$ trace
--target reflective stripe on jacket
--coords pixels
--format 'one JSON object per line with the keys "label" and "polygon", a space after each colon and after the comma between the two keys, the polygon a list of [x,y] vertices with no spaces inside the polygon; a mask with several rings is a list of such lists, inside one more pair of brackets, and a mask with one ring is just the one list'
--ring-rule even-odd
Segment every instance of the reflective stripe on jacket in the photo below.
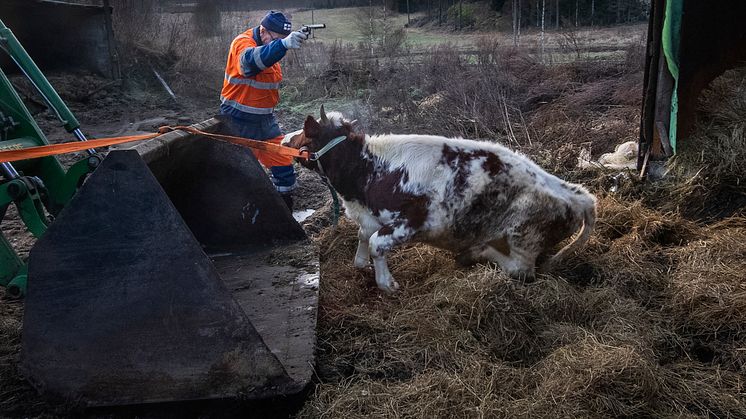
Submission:
{"label": "reflective stripe on jacket", "polygon": [[279,86],[282,79],[282,73],[279,60],[283,58],[287,50],[279,39],[263,46],[259,33],[259,28],[255,27],[237,36],[231,44],[225,71],[223,86],[221,94],[221,103],[245,113],[256,114],[271,114],[279,101]]}

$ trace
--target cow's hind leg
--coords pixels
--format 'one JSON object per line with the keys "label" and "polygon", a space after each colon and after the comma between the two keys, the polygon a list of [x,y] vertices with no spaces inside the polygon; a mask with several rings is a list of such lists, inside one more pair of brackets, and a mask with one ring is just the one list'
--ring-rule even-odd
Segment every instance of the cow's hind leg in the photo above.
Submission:
{"label": "cow's hind leg", "polygon": [[486,247],[483,245],[471,247],[462,251],[455,256],[455,261],[460,265],[464,267],[472,266],[478,263],[485,263],[490,261],[482,256],[485,248]]}
{"label": "cow's hind leg", "polygon": [[370,255],[373,259],[376,283],[381,290],[391,293],[396,291],[399,287],[398,283],[392,277],[385,258],[386,253],[396,246],[412,238],[414,234],[414,230],[402,224],[396,224],[389,226],[384,226],[377,231],[370,237],[369,244]]}
{"label": "cow's hind leg", "polygon": [[485,244],[479,256],[498,264],[503,271],[512,278],[520,280],[534,280],[535,274],[536,252],[512,242],[506,237],[495,240],[493,240]]}

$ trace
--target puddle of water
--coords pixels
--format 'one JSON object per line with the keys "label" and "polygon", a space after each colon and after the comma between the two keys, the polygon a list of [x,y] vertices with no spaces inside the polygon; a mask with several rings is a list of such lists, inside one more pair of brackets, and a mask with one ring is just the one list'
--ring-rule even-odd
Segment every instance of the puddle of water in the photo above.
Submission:
{"label": "puddle of water", "polygon": [[312,209],[307,209],[305,210],[297,211],[293,212],[293,216],[298,223],[302,222],[310,216],[316,211]]}
{"label": "puddle of water", "polygon": [[320,277],[319,273],[312,273],[310,274],[304,274],[297,277],[296,282],[304,286],[309,287],[318,287]]}

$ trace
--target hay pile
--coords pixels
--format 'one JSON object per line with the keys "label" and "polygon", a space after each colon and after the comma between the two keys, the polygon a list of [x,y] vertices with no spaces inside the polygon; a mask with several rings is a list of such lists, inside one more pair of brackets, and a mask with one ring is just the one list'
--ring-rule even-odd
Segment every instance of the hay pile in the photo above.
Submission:
{"label": "hay pile", "polygon": [[600,228],[591,245],[564,265],[562,270],[530,284],[517,284],[489,265],[467,270],[456,268],[448,254],[419,244],[400,250],[390,259],[394,274],[402,284],[402,292],[393,298],[379,294],[369,274],[352,269],[356,237],[355,227],[347,221],[321,238],[323,251],[318,380],[317,392],[300,414],[309,417],[479,417],[483,416],[530,417],[666,416],[687,414],[743,417],[746,413],[743,378],[745,342],[740,330],[746,312],[743,227],[730,223],[702,229],[672,214],[665,216],[636,205],[630,210],[612,197],[602,198]]}
{"label": "hay pile", "polygon": [[725,120],[719,110],[697,137],[709,150],[696,158],[684,151],[672,165],[672,176],[682,176],[653,186],[626,181],[613,193],[605,191],[609,175],[597,172],[565,173],[572,179],[585,179],[600,199],[597,230],[586,248],[563,262],[554,272],[527,284],[513,282],[493,267],[457,268],[449,253],[421,245],[409,245],[392,253],[390,267],[403,289],[395,296],[383,296],[376,288],[371,274],[351,267],[357,240],[355,225],[345,220],[335,230],[327,229],[318,237],[322,253],[322,269],[317,383],[315,392],[300,413],[300,417],[547,417],[670,416],[746,417],[746,220],[740,207],[720,208],[719,212],[692,210],[700,201],[695,191],[722,204],[728,197],[724,191],[740,190],[745,150],[740,146],[746,112]]}

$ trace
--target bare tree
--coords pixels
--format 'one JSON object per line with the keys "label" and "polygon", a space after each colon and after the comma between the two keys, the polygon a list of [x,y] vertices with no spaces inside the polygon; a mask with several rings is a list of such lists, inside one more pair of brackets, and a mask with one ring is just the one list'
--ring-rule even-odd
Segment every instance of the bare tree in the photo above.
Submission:
{"label": "bare tree", "polygon": [[620,0],[616,0],[616,22],[614,22],[618,24],[622,21],[621,20],[622,3]]}
{"label": "bare tree", "polygon": [[373,49],[375,45],[374,41],[376,36],[375,27],[373,24],[373,0],[370,0],[368,8],[368,37],[370,45],[370,56],[372,57],[374,53]]}
{"label": "bare tree", "polygon": [[518,35],[517,36],[518,44],[520,44],[521,29],[522,19],[522,4],[521,0],[517,0],[518,9],[517,26]]}
{"label": "bare tree", "polygon": [[512,0],[512,20],[513,38],[514,46],[518,46],[518,16],[520,12],[518,5],[518,0]]}
{"label": "bare tree", "polygon": [[545,6],[546,0],[542,0],[541,15],[541,35],[540,39],[541,47],[541,56],[542,62],[544,62],[545,46]]}
{"label": "bare tree", "polygon": [[579,26],[578,25],[578,14],[579,4],[579,0],[576,0],[575,3],[575,27]]}
{"label": "bare tree", "polygon": [[559,0],[555,0],[555,29],[557,30],[559,29],[560,19],[560,13]]}
{"label": "bare tree", "polygon": [[595,0],[591,0],[591,12],[590,16],[591,26],[595,25],[594,24],[595,6]]}
{"label": "bare tree", "polygon": [[383,9],[382,7],[383,15],[383,22],[382,41],[382,45],[386,45],[386,37],[388,29],[387,26],[387,21],[386,4],[386,0],[382,0]]}
{"label": "bare tree", "polygon": [[459,0],[459,20],[458,18],[459,25],[459,29],[462,29],[463,25],[462,17],[463,15],[463,10],[462,8],[463,0]]}
{"label": "bare tree", "polygon": [[521,28],[521,24],[522,4],[521,0],[513,0],[511,6],[512,20],[513,38],[514,46],[520,45]]}

